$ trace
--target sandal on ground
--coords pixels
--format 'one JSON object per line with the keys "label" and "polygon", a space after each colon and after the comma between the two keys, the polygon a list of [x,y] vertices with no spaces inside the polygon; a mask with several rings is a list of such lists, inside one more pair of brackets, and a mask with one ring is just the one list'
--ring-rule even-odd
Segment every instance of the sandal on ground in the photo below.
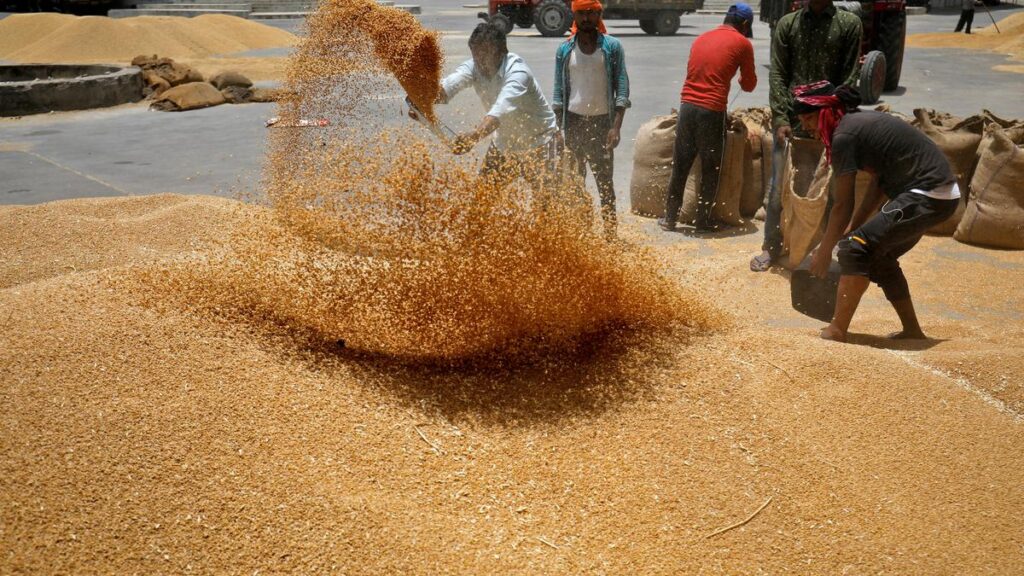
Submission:
{"label": "sandal on ground", "polygon": [[750,270],[756,272],[763,272],[768,270],[771,268],[773,259],[771,257],[767,252],[763,252],[752,258],[750,262]]}

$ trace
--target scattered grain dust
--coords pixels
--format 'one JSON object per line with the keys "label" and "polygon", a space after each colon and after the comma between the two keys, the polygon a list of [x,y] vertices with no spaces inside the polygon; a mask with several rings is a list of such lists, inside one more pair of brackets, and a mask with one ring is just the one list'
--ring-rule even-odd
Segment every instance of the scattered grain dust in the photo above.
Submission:
{"label": "scattered grain dust", "polygon": [[61,63],[126,62],[141,54],[154,54],[174,58],[203,58],[218,54],[231,54],[251,50],[294,45],[298,39],[289,32],[234,16],[211,14],[190,18],[166,16],[146,16],[118,19],[96,16],[80,17],[54,13],[14,14],[0,20],[0,59],[15,62]]}
{"label": "scattered grain dust", "polygon": [[[531,210],[530,192],[517,183],[505,191],[479,185],[473,164],[452,161],[411,132],[381,127],[366,95],[393,88],[377,62],[362,61],[365,72],[317,76],[299,56],[292,71],[298,98],[281,109],[290,115],[332,111],[332,131],[275,132],[267,176],[267,206],[179,196],[71,201],[0,209],[0,320],[0,572],[239,573],[858,573],[1012,573],[1020,566],[1020,527],[1024,522],[1024,432],[1018,421],[929,369],[917,368],[879,348],[893,344],[858,334],[860,346],[823,342],[788,306],[788,285],[775,275],[738,273],[757,244],[756,235],[662,244],[640,254],[628,244],[646,240],[650,223],[627,218],[621,232],[627,247],[604,244],[569,203],[557,201],[541,216]],[[1024,329],[1005,322],[1020,307],[1014,271],[1024,266],[1024,254],[989,251],[927,237],[903,259],[925,322],[938,341],[905,352],[930,367],[951,344],[996,356],[1003,341],[1019,349]],[[883,334],[895,317],[875,289],[867,294],[853,329]],[[525,362],[501,362],[507,344],[532,334],[552,337]],[[449,367],[408,362],[408,357],[457,358],[487,350],[494,361]],[[708,540],[706,535],[748,516],[770,498],[771,504],[744,525]],[[1024,374],[1021,355],[1000,355],[1007,374]],[[310,39],[326,38],[338,20],[311,24]],[[375,355],[331,346],[338,334]],[[721,305],[744,321],[725,327],[715,309]],[[356,56],[373,53],[364,37]]]}

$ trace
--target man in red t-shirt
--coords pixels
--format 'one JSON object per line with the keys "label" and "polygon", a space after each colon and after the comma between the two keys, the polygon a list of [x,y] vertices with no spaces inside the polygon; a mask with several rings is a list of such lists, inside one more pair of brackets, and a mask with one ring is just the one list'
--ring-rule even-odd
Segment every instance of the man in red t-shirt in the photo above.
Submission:
{"label": "man in red t-shirt", "polygon": [[740,87],[747,92],[753,91],[757,84],[752,45],[748,39],[752,34],[753,10],[746,3],[737,3],[730,7],[722,25],[699,36],[691,46],[686,78],[681,94],[681,101],[675,138],[673,171],[666,198],[666,215],[658,222],[665,231],[674,230],[683,198],[684,187],[692,165],[699,154],[701,161],[702,179],[695,224],[700,231],[714,230],[715,226],[709,219],[717,191],[725,141],[725,123],[728,95],[732,78],[740,71]]}

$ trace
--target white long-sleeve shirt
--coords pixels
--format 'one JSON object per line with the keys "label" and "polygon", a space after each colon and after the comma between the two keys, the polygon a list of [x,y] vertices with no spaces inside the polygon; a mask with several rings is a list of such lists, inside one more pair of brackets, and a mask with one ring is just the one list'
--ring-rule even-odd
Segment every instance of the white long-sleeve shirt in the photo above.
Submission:
{"label": "white long-sleeve shirt", "polygon": [[483,104],[488,110],[487,115],[499,119],[499,127],[494,135],[494,145],[501,151],[515,152],[529,150],[547,144],[557,130],[556,117],[532,72],[521,57],[513,53],[507,53],[495,74],[490,78],[485,78],[477,71],[472,59],[460,64],[454,72],[442,80],[442,102],[446,103],[465,88],[472,86]]}

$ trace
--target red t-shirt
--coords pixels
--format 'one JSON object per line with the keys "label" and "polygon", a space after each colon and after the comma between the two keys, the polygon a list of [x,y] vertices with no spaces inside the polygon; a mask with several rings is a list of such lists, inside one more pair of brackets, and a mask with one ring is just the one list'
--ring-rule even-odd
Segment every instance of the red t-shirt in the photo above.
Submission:
{"label": "red t-shirt", "polygon": [[731,80],[738,69],[740,72],[740,84],[742,89],[748,92],[753,91],[757,84],[752,44],[744,35],[731,25],[722,25],[699,36],[692,44],[687,67],[687,75],[681,93],[681,101],[715,111],[726,111]]}

